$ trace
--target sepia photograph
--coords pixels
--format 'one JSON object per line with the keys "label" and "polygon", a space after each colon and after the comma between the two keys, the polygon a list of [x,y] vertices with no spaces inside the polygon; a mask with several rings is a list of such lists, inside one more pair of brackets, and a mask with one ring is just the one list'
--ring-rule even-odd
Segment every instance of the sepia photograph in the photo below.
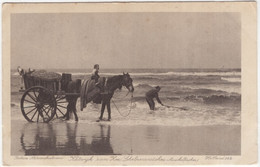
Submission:
{"label": "sepia photograph", "polygon": [[[4,102],[8,108],[4,125],[9,126],[8,138],[10,143],[9,156],[18,162],[40,160],[45,164],[62,156],[70,163],[102,162],[111,161],[111,163],[127,164],[144,162],[152,164],[154,162],[159,163],[209,164],[215,162],[222,164],[244,164],[238,159],[244,156],[243,145],[245,121],[252,122],[252,139],[249,143],[256,146],[252,149],[253,156],[246,163],[255,163],[257,155],[256,137],[257,118],[249,120],[243,113],[247,112],[247,105],[243,110],[243,101],[252,101],[252,116],[256,115],[256,96],[251,93],[256,84],[254,75],[250,76],[256,68],[254,64],[246,71],[245,67],[256,61],[255,40],[243,38],[256,34],[256,29],[251,29],[257,24],[253,20],[248,31],[244,21],[245,17],[251,14],[246,8],[256,3],[234,3],[234,7],[228,3],[168,3],[161,3],[157,9],[155,3],[123,4],[118,3],[40,4],[4,4],[3,16],[8,16],[4,25],[8,25],[6,39],[6,54],[3,63],[9,61],[5,71],[10,80],[6,84],[10,101]],[[252,89],[241,87],[249,83],[241,81],[249,76],[253,78],[251,83]],[[245,53],[244,45],[249,47],[250,41],[254,44],[250,53]],[[243,61],[248,54],[248,63]],[[197,10],[192,10],[192,5]],[[245,15],[242,9],[246,9]]]}

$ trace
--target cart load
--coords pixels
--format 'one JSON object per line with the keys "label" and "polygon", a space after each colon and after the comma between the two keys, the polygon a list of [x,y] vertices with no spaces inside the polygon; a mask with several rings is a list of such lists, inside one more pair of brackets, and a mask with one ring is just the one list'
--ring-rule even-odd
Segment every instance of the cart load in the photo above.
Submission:
{"label": "cart load", "polygon": [[59,80],[61,79],[61,75],[57,73],[53,72],[48,72],[44,70],[39,70],[34,72],[30,75],[36,79],[40,79],[54,81]]}
{"label": "cart load", "polygon": [[28,89],[34,86],[41,86],[45,88],[46,88],[51,91],[56,92],[60,89],[60,81],[62,77],[60,74],[53,72],[48,72],[44,70],[39,70],[29,74],[25,74],[24,76],[24,80],[25,88]]}

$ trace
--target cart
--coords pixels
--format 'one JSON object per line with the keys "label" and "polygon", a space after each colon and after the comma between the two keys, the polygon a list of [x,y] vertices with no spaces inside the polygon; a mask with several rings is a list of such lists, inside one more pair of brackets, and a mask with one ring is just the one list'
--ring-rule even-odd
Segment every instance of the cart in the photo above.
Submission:
{"label": "cart", "polygon": [[61,79],[47,79],[37,78],[30,75],[23,75],[25,90],[18,90],[23,93],[20,104],[21,111],[26,120],[30,122],[42,122],[47,123],[55,118],[60,118],[64,117],[67,110],[67,106],[68,102],[66,100],[66,95],[74,95],[79,96],[79,93],[66,93],[62,88],[62,79],[64,79],[64,76],[70,76],[71,80],[71,74],[63,74]]}

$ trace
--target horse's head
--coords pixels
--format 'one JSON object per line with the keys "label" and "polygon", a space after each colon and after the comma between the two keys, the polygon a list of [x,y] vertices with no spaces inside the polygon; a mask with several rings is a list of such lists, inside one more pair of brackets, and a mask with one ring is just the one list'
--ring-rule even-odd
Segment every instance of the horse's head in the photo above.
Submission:
{"label": "horse's head", "polygon": [[133,80],[132,79],[128,73],[124,74],[126,73],[123,73],[123,78],[122,85],[126,87],[130,92],[133,92],[134,90],[133,83],[132,85]]}

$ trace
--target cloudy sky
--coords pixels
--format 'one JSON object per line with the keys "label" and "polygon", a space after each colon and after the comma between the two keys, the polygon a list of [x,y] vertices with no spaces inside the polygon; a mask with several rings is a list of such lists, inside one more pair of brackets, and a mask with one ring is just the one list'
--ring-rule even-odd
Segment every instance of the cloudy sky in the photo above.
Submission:
{"label": "cloudy sky", "polygon": [[241,26],[239,13],[162,13],[88,13],[46,14],[13,14],[11,18],[11,67],[15,68],[19,65],[26,68],[30,67],[47,69],[52,68],[91,68],[96,63],[100,64],[101,68],[223,68],[241,68]]}

